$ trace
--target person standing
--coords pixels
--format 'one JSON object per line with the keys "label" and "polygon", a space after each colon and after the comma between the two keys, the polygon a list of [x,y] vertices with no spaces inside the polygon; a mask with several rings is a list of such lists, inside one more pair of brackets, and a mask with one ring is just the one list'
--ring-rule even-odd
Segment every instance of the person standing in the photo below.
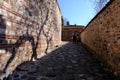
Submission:
{"label": "person standing", "polygon": [[77,34],[76,37],[76,43],[78,44],[80,40],[79,34]]}
{"label": "person standing", "polygon": [[75,42],[76,44],[76,35],[74,33],[72,37],[74,37],[72,39],[74,44]]}

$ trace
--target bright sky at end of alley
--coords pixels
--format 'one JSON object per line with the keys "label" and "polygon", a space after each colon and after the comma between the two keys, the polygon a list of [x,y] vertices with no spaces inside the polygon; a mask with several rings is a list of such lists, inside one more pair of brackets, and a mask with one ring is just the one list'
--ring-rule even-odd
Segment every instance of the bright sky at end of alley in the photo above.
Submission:
{"label": "bright sky at end of alley", "polygon": [[94,6],[92,2],[89,1],[91,0],[58,0],[59,5],[62,13],[62,16],[67,19],[70,23],[72,25],[77,24],[78,25],[82,25],[86,26],[89,22],[95,15],[95,13]]}

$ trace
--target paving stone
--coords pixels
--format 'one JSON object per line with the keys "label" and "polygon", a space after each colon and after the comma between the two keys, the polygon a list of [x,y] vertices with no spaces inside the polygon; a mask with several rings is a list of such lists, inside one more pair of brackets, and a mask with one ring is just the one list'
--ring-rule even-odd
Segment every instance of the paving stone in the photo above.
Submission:
{"label": "paving stone", "polygon": [[88,77],[87,80],[94,80],[94,78],[92,77]]}
{"label": "paving stone", "polygon": [[73,68],[71,67],[73,66],[69,65],[65,67],[68,69]]}
{"label": "paving stone", "polygon": [[43,77],[45,78],[41,78],[40,80],[48,80],[50,79]]}
{"label": "paving stone", "polygon": [[[30,80],[36,80],[38,78],[36,77],[31,76],[27,79]],[[22,80],[22,79],[21,78],[21,80]]]}
{"label": "paving stone", "polygon": [[17,74],[16,74],[12,77],[17,78],[20,76]]}
{"label": "paving stone", "polygon": [[84,77],[85,74],[80,74],[79,77]]}
{"label": "paving stone", "polygon": [[74,60],[70,61],[73,63],[78,63]]}
{"label": "paving stone", "polygon": [[[13,74],[11,76],[13,75],[14,79],[12,80],[15,80],[18,76],[18,78],[21,77],[22,79],[31,80],[120,80],[116,78],[117,77],[113,75],[114,77],[114,79],[110,77],[109,77],[111,73],[109,72],[108,68],[104,67],[102,63],[93,55],[89,52],[87,52],[85,48],[83,48],[81,44],[75,44],[69,43],[67,44],[62,46],[62,48],[58,47],[57,49],[50,53],[49,54],[49,55],[42,58],[36,61],[32,62],[28,62],[19,66],[16,68],[17,70],[13,72]],[[8,79],[11,80],[13,79]]]}
{"label": "paving stone", "polygon": [[28,76],[25,75],[21,76],[21,79],[26,79],[27,77]]}
{"label": "paving stone", "polygon": [[56,74],[54,73],[48,73],[47,72],[46,77],[56,77]]}

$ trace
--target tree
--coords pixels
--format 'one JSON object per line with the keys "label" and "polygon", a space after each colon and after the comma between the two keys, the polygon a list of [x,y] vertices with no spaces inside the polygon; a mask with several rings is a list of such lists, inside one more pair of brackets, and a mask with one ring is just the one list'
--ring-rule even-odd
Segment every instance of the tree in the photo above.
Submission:
{"label": "tree", "polygon": [[66,18],[62,16],[61,17],[62,25],[63,27],[69,25],[70,25],[70,24],[67,18]]}
{"label": "tree", "polygon": [[68,25],[67,24],[68,19],[67,18],[63,18],[64,20],[64,26]]}
{"label": "tree", "polygon": [[96,12],[99,12],[106,4],[109,0],[94,0],[96,1],[96,5],[95,8]]}
{"label": "tree", "polygon": [[61,16],[62,28],[64,25],[64,21],[63,16]]}
{"label": "tree", "polygon": [[97,13],[105,6],[107,2],[112,1],[110,0],[88,0],[91,1],[93,4],[94,2],[95,8],[96,13]]}
{"label": "tree", "polygon": [[70,25],[69,21],[67,21],[67,25]]}

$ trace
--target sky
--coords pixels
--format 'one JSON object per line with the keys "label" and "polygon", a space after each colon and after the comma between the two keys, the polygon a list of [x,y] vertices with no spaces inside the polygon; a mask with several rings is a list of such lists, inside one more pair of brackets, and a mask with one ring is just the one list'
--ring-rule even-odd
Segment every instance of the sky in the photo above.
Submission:
{"label": "sky", "polygon": [[81,25],[86,26],[90,21],[96,14],[94,13],[96,13],[94,7],[95,7],[91,1],[89,0],[58,0],[58,3],[60,7],[62,15],[65,19],[69,21],[70,25],[72,25],[76,24],[77,25]]}

